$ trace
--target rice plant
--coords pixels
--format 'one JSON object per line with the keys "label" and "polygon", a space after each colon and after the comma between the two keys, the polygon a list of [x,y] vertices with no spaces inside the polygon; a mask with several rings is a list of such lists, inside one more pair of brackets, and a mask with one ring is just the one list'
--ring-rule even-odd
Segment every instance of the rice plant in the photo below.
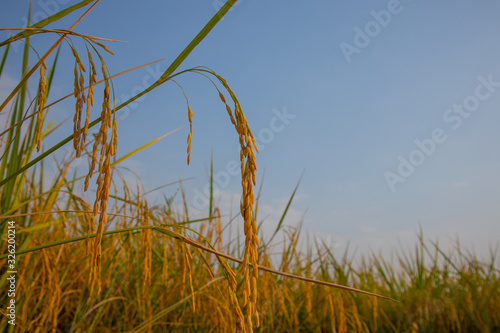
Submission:
{"label": "rice plant", "polygon": [[[109,71],[102,53],[112,53],[111,40],[74,32],[74,28],[99,1],[85,0],[28,27],[11,29],[13,36],[0,43],[4,53],[0,64],[0,78],[9,56],[9,45],[18,40],[24,41],[21,80],[0,105],[0,112],[8,114],[8,121],[0,134],[1,277],[0,282],[1,330],[7,332],[234,332],[354,332],[490,332],[500,330],[500,277],[496,262],[497,250],[492,250],[491,261],[485,263],[458,247],[455,254],[446,253],[436,244],[428,245],[420,234],[414,253],[399,253],[395,264],[372,254],[362,258],[362,265],[355,265],[347,252],[340,257],[319,240],[304,250],[298,247],[300,228],[286,228],[283,222],[298,187],[293,192],[275,232],[267,239],[259,229],[258,200],[254,195],[257,147],[252,132],[235,93],[225,79],[209,68],[201,67],[178,70],[186,58],[237,1],[229,0],[179,55],[156,82],[121,104],[115,105],[113,80],[118,80],[130,70],[115,74]],[[131,188],[120,172],[120,163],[166,136],[147,143],[120,157],[116,157],[117,129],[116,112],[166,82],[176,83],[175,77],[191,72],[211,81],[238,136],[240,147],[242,190],[240,210],[243,226],[243,239],[223,231],[234,224],[235,216],[226,217],[217,205],[211,189],[209,208],[204,218],[190,220],[182,185],[178,193],[153,206],[148,201],[144,187]],[[58,69],[59,56],[74,59],[73,91],[67,93],[75,102],[72,134],[45,150],[43,144],[48,136],[61,129],[61,124],[46,123],[49,108],[63,99],[58,96],[52,98],[51,86]],[[54,176],[47,181],[45,161],[68,143],[72,145],[71,155],[56,161],[58,168]],[[39,34],[55,34],[60,38],[43,52],[33,54],[30,40]],[[14,326],[10,322],[9,268],[11,259],[17,271]],[[45,29],[47,25],[77,11],[84,11],[69,29]],[[184,94],[190,130],[187,140],[187,165],[190,161],[193,115],[188,96]],[[89,166],[83,176],[69,170],[79,156],[88,157]],[[95,198],[90,201],[76,188],[77,183],[96,190]],[[15,221],[15,253],[10,252],[9,229],[11,221]],[[93,107],[95,93],[102,94],[102,105]],[[35,97],[30,98],[31,82],[37,82]],[[96,136],[88,136],[90,128],[99,126]],[[183,209],[173,203],[180,196]],[[277,242],[277,234],[285,236],[283,242]],[[91,120],[96,108],[100,115]],[[212,190],[213,168],[209,176]],[[282,260],[275,263],[276,252]]]}

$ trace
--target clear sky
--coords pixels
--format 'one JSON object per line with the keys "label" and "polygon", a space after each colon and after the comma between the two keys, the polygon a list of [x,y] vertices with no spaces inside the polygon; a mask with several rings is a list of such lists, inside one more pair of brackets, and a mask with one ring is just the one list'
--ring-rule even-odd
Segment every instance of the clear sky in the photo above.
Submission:
{"label": "clear sky", "polygon": [[[233,9],[183,63],[180,69],[205,65],[225,77],[238,97],[261,150],[257,157],[259,186],[265,169],[259,219],[266,218],[265,225],[271,231],[302,173],[303,178],[286,223],[296,226],[305,212],[303,230],[323,237],[338,248],[351,245],[374,249],[398,247],[398,239],[405,245],[416,240],[415,234],[420,224],[426,237],[444,242],[459,236],[463,244],[485,252],[489,243],[497,243],[500,235],[500,40],[500,3],[496,1],[351,1],[239,0]],[[147,190],[184,178],[196,177],[183,184],[192,211],[204,210],[202,194],[212,151],[220,190],[221,206],[229,209],[229,197],[237,207],[240,191],[239,176],[231,175],[232,165],[240,157],[237,136],[211,82],[200,76],[188,74],[177,79],[188,97],[194,113],[191,166],[186,165],[186,139],[189,129],[185,99],[176,84],[167,83],[119,115],[119,156],[174,129],[182,128],[124,163],[140,176]],[[161,62],[118,78],[114,82],[117,101],[123,101],[125,95],[140,91],[153,76],[164,71],[167,67],[221,6],[221,0],[119,1],[104,0],[74,30],[80,33],[127,41],[123,43],[106,43],[117,55],[105,57],[112,74],[137,65],[164,58]],[[1,27],[19,27],[25,22],[28,1],[9,0],[2,3]],[[53,92],[53,99],[72,91],[72,61],[66,45]],[[33,12],[38,19],[68,5],[62,0],[33,1]],[[0,82],[2,96],[19,72],[15,59],[10,59],[10,66]],[[59,120],[73,115],[72,104],[62,104],[51,109],[51,116]],[[177,189],[174,185],[151,195],[152,202],[164,194],[171,197]],[[43,53],[48,37],[33,37],[34,45]],[[77,15],[72,16],[51,27],[67,28]],[[67,135],[72,128],[69,123],[64,133],[49,140],[46,145]],[[82,49],[83,45],[75,39],[74,44]]]}

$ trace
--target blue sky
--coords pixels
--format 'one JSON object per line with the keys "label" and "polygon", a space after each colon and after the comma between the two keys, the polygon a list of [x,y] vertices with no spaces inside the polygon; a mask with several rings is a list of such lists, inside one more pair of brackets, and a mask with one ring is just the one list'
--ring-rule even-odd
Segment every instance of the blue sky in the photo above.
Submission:
{"label": "blue sky", "polygon": [[[325,237],[340,248],[350,243],[363,248],[386,249],[413,242],[420,223],[426,237],[446,241],[459,236],[463,244],[485,252],[489,243],[497,243],[500,233],[500,153],[500,44],[498,40],[500,3],[495,1],[332,1],[239,0],[233,9],[183,63],[180,69],[206,65],[225,78],[237,95],[262,151],[257,157],[259,186],[264,171],[260,218],[266,217],[266,228],[272,229],[302,173],[303,179],[286,224],[296,225],[305,213],[303,230]],[[237,205],[240,190],[238,177],[227,172],[239,155],[237,136],[213,87],[204,77],[188,74],[177,78],[188,97],[194,113],[191,166],[186,165],[185,143],[189,128],[185,98],[175,84],[169,82],[120,114],[118,157],[176,128],[182,128],[124,163],[140,176],[147,190],[184,178],[196,177],[183,185],[194,212],[207,181],[206,172],[213,151],[215,172],[219,175],[221,206],[230,209],[229,198]],[[102,1],[74,30],[80,33],[127,41],[123,43],[106,43],[116,54],[105,58],[112,74],[160,58],[165,60],[116,79],[114,83],[117,98],[141,89],[151,76],[162,72],[215,13],[221,1],[172,0],[168,1]],[[6,1],[0,16],[3,27],[20,27],[27,12],[27,1]],[[52,98],[72,92],[71,68],[73,64],[66,46]],[[62,0],[33,1],[33,12],[42,18],[56,8],[64,7]],[[10,80],[18,77],[18,63],[12,58],[0,88],[6,92]],[[51,109],[53,119],[60,120],[71,116],[73,110],[70,102]],[[66,136],[72,127],[69,123],[63,131],[47,141],[46,146]],[[33,38],[34,44],[41,53],[50,36]],[[151,195],[153,201],[163,193],[168,196],[175,193],[175,186]],[[74,15],[53,27],[66,28],[75,19]]]}

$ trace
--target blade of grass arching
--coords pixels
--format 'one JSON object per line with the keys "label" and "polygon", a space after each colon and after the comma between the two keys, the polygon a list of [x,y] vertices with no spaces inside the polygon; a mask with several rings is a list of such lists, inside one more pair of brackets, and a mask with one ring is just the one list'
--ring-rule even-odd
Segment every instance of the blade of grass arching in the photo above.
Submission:
{"label": "blade of grass arching", "polygon": [[[157,81],[140,93],[132,97],[117,107],[112,112],[114,113],[139,98],[156,88],[165,82],[168,81],[169,77],[181,64],[200,42],[202,41],[234,4],[237,0],[228,0],[197,35],[188,45],[167,69]],[[4,186],[7,182],[28,169],[63,146],[67,143],[73,140],[73,133],[70,136],[56,144],[30,162],[20,167],[12,173],[9,173],[8,176],[0,181],[0,187]],[[90,123],[88,128],[90,129],[101,121],[101,116]]]}
{"label": "blade of grass arching", "polygon": [[[29,28],[42,28],[47,25],[56,21],[66,16],[72,12],[81,8],[96,0],[84,0],[72,6],[62,10],[34,24]],[[0,47],[7,45],[17,40],[26,38],[37,32],[35,31],[23,31],[11,37],[4,41],[0,43]]]}
{"label": "blade of grass arching", "polygon": [[275,236],[279,231],[285,218],[289,208],[292,202],[300,183],[303,176],[303,173],[300,177],[298,182],[290,198],[282,215],[276,229],[273,234],[267,242],[265,246],[267,247],[272,241]]}

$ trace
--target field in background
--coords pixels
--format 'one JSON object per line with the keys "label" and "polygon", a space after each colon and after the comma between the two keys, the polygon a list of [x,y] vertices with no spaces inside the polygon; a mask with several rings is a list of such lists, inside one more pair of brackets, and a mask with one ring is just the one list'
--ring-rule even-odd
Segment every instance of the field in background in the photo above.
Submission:
{"label": "field in background", "polygon": [[[213,214],[202,221],[187,221],[185,212],[175,211],[168,197],[162,205],[149,208],[146,199],[126,189],[127,196],[114,199],[110,204],[110,224],[118,230],[131,230],[103,236],[102,291],[96,298],[90,297],[90,256],[86,254],[85,230],[90,214],[80,213],[89,210],[89,205],[73,194],[67,179],[61,177],[54,184],[66,184],[56,191],[65,194],[56,200],[33,203],[13,218],[18,228],[17,241],[22,245],[29,239],[32,247],[81,236],[81,241],[53,247],[19,256],[19,271],[17,307],[19,331],[34,332],[49,332],[53,328],[60,332],[96,332],[143,331],[222,332],[234,331],[237,320],[226,292],[227,282],[223,279],[225,271],[214,256],[158,232],[148,232],[135,228],[147,225],[167,225],[170,230],[179,232],[202,244],[212,244],[216,250],[240,258],[243,250],[243,238],[226,241],[219,237],[229,222],[222,218],[216,206]],[[297,251],[300,229],[284,229],[285,241],[274,240],[270,245],[262,234],[259,264],[297,275],[350,286],[398,299],[400,303],[295,280],[260,271],[257,308],[260,314],[260,332],[493,332],[500,328],[500,273],[495,263],[497,252],[492,253],[491,261],[481,262],[461,247],[450,253],[441,252],[437,245],[426,244],[422,237],[416,240],[414,252],[396,254],[392,261],[370,254],[352,257],[347,253],[335,253],[323,243],[317,242],[304,251]],[[36,182],[27,182],[21,201],[40,196]],[[62,209],[76,212],[23,216],[19,214],[53,211]],[[7,304],[6,281],[2,279],[0,303]],[[239,284],[236,295],[241,299],[243,288]],[[352,265],[352,259],[361,260],[362,265]],[[236,272],[239,265],[229,263]],[[2,332],[8,324],[2,320]]]}

